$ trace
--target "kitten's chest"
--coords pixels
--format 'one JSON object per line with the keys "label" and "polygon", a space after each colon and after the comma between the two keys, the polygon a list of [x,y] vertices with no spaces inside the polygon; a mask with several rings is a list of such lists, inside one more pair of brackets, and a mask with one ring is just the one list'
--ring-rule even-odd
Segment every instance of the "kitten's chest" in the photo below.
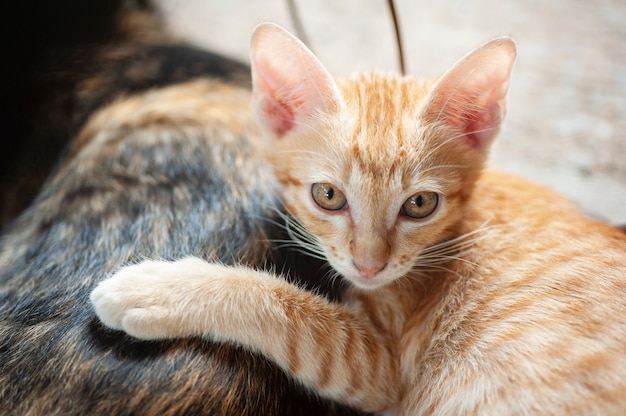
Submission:
{"label": "kitten's chest", "polygon": [[[405,321],[400,334],[400,356],[404,385],[415,385],[416,379],[421,374],[440,371],[440,363],[449,363],[454,367],[454,362],[460,362],[471,353],[472,348],[476,346],[476,339],[477,330],[473,321],[475,305],[469,295],[475,286],[480,284],[474,275],[475,271],[473,266],[460,262],[460,264],[447,264],[448,273],[432,273],[420,279],[413,279],[410,300],[405,302]],[[408,298],[406,289],[399,298]]]}

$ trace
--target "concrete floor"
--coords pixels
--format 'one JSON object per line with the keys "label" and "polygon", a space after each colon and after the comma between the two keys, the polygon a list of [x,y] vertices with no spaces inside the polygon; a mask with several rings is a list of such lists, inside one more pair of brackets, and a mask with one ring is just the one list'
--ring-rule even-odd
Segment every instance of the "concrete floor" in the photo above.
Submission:
{"label": "concrete floor", "polygon": [[[590,215],[612,223],[626,224],[626,22],[626,2],[622,0],[455,0],[396,0],[405,46],[409,74],[437,76],[475,46],[496,35],[508,34],[517,38],[519,55],[510,91],[508,119],[492,153],[492,164],[549,186],[568,196]],[[397,70],[396,49],[390,17],[385,0],[298,0],[297,4],[312,48],[333,74],[340,75],[363,70]],[[183,37],[200,45],[247,61],[249,36],[253,27],[261,21],[274,21],[292,30],[286,0],[157,0],[171,26]]]}

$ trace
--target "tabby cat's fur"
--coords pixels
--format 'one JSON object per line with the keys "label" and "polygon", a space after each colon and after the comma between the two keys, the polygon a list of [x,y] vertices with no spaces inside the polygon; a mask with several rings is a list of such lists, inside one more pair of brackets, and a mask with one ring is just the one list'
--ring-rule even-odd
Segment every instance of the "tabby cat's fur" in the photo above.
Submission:
{"label": "tabby cat's fur", "polygon": [[[8,108],[15,104],[2,127],[3,147],[1,197],[3,221],[8,221],[30,198],[66,143],[73,142],[30,208],[4,229],[0,241],[0,415],[213,415],[356,414],[352,410],[318,399],[297,386],[273,364],[238,347],[216,345],[200,339],[158,343],[140,342],[124,334],[105,332],[95,317],[87,295],[99,281],[128,262],[145,257],[171,259],[194,255],[253,265],[289,269],[305,278],[320,268],[319,262],[295,263],[286,250],[273,250],[267,241],[285,238],[270,220],[277,208],[274,196],[266,192],[275,182],[270,170],[253,159],[247,136],[255,130],[252,115],[239,111],[249,103],[249,68],[245,65],[175,41],[167,35],[145,1],[75,0],[60,2],[16,2],[23,15],[11,15],[2,29],[14,28],[15,53],[1,67],[20,76],[0,79],[0,83],[17,83],[2,89],[14,95],[0,97]],[[29,176],[27,187],[21,179],[26,172]],[[21,42],[28,34],[33,42]]]}
{"label": "tabby cat's fur", "polygon": [[91,297],[100,318],[107,325],[143,339],[201,336],[239,344],[267,355],[296,378],[320,394],[369,411],[391,411],[405,415],[428,414],[622,414],[626,409],[626,240],[624,233],[584,217],[569,203],[549,190],[505,174],[481,169],[505,111],[504,101],[516,52],[510,38],[494,39],[466,56],[436,82],[378,74],[364,74],[335,82],[303,44],[275,25],[263,24],[255,31],[251,45],[256,116],[269,135],[266,153],[281,185],[286,206],[303,225],[304,245],[325,257],[354,287],[344,305],[333,304],[265,272],[187,258],[176,262],[148,261],[123,269],[96,288]]}

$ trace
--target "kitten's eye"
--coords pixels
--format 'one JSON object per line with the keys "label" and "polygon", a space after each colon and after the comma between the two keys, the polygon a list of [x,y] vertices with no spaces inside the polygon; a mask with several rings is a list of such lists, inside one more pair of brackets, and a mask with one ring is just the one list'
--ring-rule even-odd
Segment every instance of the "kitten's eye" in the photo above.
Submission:
{"label": "kitten's eye", "polygon": [[411,196],[402,206],[401,213],[409,217],[419,219],[427,217],[434,212],[437,207],[439,198],[437,193],[433,192],[422,192]]}
{"label": "kitten's eye", "polygon": [[333,185],[329,183],[314,183],[311,189],[312,197],[319,206],[327,210],[339,210],[345,207],[347,201],[345,195]]}

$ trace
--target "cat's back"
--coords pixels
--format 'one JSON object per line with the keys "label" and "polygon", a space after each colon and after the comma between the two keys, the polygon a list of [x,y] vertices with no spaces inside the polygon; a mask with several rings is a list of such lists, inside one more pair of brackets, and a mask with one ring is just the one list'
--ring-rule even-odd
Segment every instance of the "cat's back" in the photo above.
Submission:
{"label": "cat's back", "polygon": [[419,363],[419,370],[408,376],[413,390],[405,413],[554,414],[622,414],[626,408],[626,263],[626,234],[619,230],[587,218],[566,200],[546,188],[500,172],[486,171],[474,191],[466,231],[482,228],[475,236],[475,246],[461,264],[450,265],[451,271],[437,277],[447,282],[436,283],[437,305],[428,316],[417,315],[409,326],[434,329],[414,343],[408,359]]}
{"label": "cat's back", "polygon": [[[518,274],[524,274],[524,264],[530,270],[535,270],[536,274],[542,275],[540,267],[544,267],[546,273],[553,273],[553,267],[563,266],[561,276],[585,275],[592,270],[596,270],[595,277],[614,276],[617,281],[626,280],[626,270],[622,266],[626,266],[626,233],[616,228],[590,218],[584,214],[569,200],[548,188],[497,170],[487,170],[482,176],[473,195],[471,214],[467,225],[472,228],[478,228],[484,223],[487,227],[492,223],[500,238],[489,238],[485,241],[494,252],[484,252],[485,258],[520,267]],[[580,263],[580,267],[573,266]]]}

